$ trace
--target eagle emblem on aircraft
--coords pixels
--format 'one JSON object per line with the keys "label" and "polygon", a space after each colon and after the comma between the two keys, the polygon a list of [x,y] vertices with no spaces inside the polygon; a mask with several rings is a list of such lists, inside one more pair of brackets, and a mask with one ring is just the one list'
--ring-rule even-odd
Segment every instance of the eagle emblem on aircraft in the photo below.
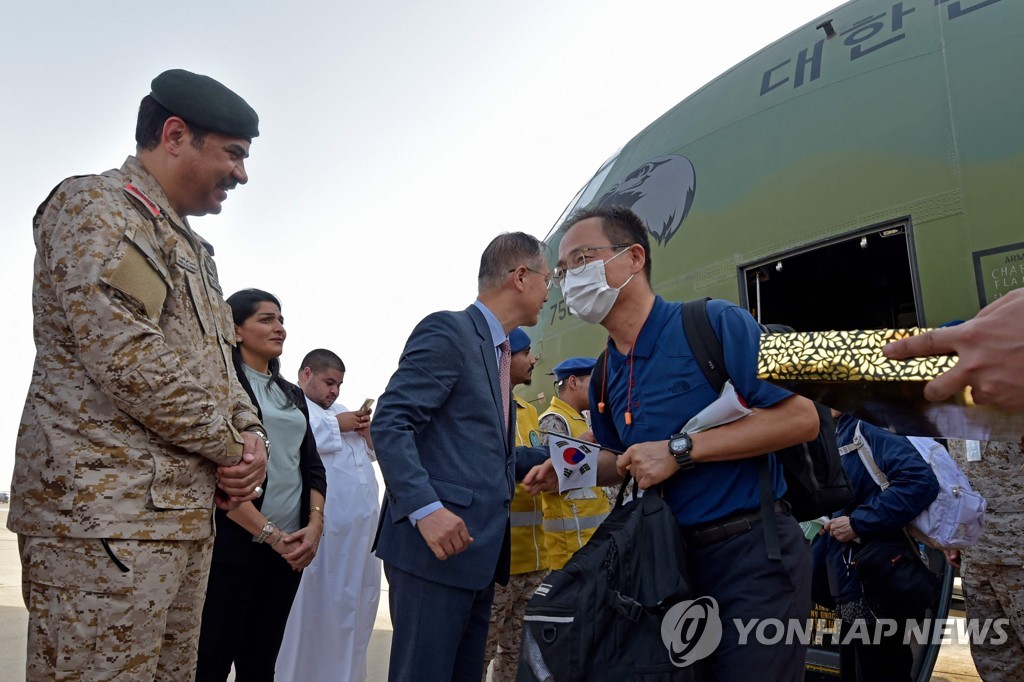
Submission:
{"label": "eagle emblem on aircraft", "polygon": [[634,170],[605,193],[598,201],[598,205],[619,205],[631,208],[647,225],[649,231],[660,245],[664,246],[680,228],[691,207],[694,198],[696,181],[694,167],[687,157],[676,155],[666,155],[651,159]]}

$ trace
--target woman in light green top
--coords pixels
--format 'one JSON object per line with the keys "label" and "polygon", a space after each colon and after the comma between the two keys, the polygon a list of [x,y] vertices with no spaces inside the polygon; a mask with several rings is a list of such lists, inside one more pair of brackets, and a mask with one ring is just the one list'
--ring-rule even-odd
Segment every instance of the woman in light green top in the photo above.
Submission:
{"label": "woman in light green top", "polygon": [[217,531],[200,639],[197,682],[225,681],[234,663],[237,682],[273,681],[275,661],[302,570],[313,560],[322,534],[326,477],[309,424],[306,402],[301,390],[281,377],[279,360],[286,336],[279,300],[267,292],[248,288],[227,298],[235,324],[236,344],[233,354],[237,377],[256,407],[271,444],[263,496],[230,512],[216,512]]}

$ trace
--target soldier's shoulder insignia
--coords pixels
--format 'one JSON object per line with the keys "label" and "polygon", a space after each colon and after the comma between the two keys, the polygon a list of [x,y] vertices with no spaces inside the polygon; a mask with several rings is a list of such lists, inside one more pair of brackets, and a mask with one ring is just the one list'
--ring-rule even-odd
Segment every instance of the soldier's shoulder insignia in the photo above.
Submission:
{"label": "soldier's shoulder insignia", "polygon": [[540,436],[535,430],[531,430],[529,436],[530,444],[534,447],[538,447],[542,444]]}
{"label": "soldier's shoulder insignia", "polygon": [[127,183],[123,188],[125,193],[136,200],[136,203],[140,204],[142,208],[149,212],[152,217],[158,217],[161,213],[160,207],[141,190],[131,183]]}

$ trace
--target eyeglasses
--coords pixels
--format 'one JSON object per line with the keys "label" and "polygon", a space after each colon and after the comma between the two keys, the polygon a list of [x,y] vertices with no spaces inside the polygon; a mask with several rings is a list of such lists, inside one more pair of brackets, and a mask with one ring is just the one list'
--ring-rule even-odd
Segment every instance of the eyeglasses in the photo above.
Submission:
{"label": "eyeglasses", "polygon": [[[544,279],[545,288],[550,290],[554,284],[550,274],[542,273],[527,266],[522,266],[528,271],[537,274],[541,275]],[[513,273],[518,268],[513,268],[508,271],[508,273]]]}
{"label": "eyeglasses", "polygon": [[593,258],[587,255],[595,251],[610,249],[626,249],[634,244],[617,244],[603,246],[585,247],[575,250],[569,254],[566,260],[566,265],[564,268],[560,266],[555,268],[552,273],[553,281],[554,285],[561,288],[564,283],[567,273],[577,275],[583,272],[589,262],[587,258]]}

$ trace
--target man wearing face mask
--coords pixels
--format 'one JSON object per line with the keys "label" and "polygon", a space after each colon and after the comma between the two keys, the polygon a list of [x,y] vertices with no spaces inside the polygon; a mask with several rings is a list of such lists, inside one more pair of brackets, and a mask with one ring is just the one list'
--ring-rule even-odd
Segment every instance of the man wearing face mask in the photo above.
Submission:
{"label": "man wearing face mask", "polygon": [[[620,457],[602,449],[598,472],[598,484],[612,484],[629,472],[643,489],[654,489],[665,496],[687,539],[687,558],[694,595],[714,598],[723,629],[721,643],[704,663],[715,680],[746,680],[753,669],[764,679],[802,681],[805,647],[795,643],[759,644],[752,635],[741,645],[736,620],[794,619],[803,626],[810,611],[810,556],[799,527],[780,500],[786,489],[782,473],[773,455],[768,454],[781,559],[770,559],[761,519],[758,474],[760,455],[814,438],[819,427],[813,403],[756,378],[759,326],[746,311],[722,299],[708,303],[708,316],[722,345],[728,374],[753,414],[723,426],[696,434],[682,433],[682,426],[717,398],[693,357],[681,323],[681,304],[667,302],[652,291],[649,231],[637,215],[624,207],[608,206],[576,211],[563,225],[555,278],[571,311],[590,323],[601,324],[609,333],[604,373],[592,381],[590,400],[592,429],[599,444],[625,452]],[[530,492],[554,490],[558,479],[548,463],[532,470],[524,482]]]}

